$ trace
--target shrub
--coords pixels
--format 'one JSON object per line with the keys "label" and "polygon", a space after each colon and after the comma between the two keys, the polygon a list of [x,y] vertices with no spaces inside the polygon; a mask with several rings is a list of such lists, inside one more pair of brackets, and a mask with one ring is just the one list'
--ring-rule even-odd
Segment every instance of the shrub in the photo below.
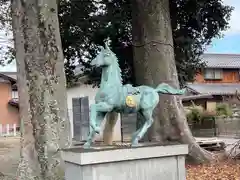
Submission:
{"label": "shrub", "polygon": [[193,105],[194,106],[191,106],[187,108],[186,109],[186,116],[189,123],[200,123],[202,118],[203,108],[201,106],[197,106]]}
{"label": "shrub", "polygon": [[233,113],[231,108],[230,108],[229,104],[225,103],[221,103],[217,104],[216,108],[216,112],[218,116],[228,116],[226,117],[232,116],[232,112]]}
{"label": "shrub", "polygon": [[204,120],[209,120],[216,116],[216,112],[214,111],[207,111],[202,108],[204,107],[193,105],[185,109],[186,115],[188,122],[188,123],[193,124],[202,124]]}

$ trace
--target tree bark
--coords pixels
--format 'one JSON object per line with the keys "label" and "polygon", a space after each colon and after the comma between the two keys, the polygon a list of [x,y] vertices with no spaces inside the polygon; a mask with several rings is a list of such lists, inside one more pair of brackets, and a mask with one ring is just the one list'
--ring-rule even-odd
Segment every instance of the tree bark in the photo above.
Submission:
{"label": "tree bark", "polygon": [[57,8],[57,0],[30,0],[26,1],[22,0],[12,0],[12,8],[13,30],[16,53],[16,57],[18,73],[18,80],[19,98],[21,125],[21,158],[17,174],[18,180],[59,180],[64,179],[64,168],[60,152],[61,148],[69,146],[71,143],[70,123],[68,119],[66,97],[66,83],[64,71],[64,60],[61,45]]}
{"label": "tree bark", "polygon": [[[133,0],[133,10],[132,14],[133,20],[133,36],[134,58],[134,66],[137,85],[145,84],[154,87],[163,82],[167,83],[175,88],[179,88],[179,84],[175,61],[174,56],[174,52],[169,7],[169,0]],[[160,102],[154,113],[154,117],[155,121],[150,134],[151,140],[164,141],[178,141],[182,143],[189,144],[189,154],[196,162],[204,162],[212,160],[213,158],[212,154],[202,149],[196,142],[189,128],[181,101],[178,97],[167,95],[160,95]]]}

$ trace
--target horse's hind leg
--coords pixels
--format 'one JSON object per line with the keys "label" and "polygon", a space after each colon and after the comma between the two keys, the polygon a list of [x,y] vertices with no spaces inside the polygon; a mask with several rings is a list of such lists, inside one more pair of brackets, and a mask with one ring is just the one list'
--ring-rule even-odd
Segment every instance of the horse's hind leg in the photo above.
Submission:
{"label": "horse's hind leg", "polygon": [[142,110],[139,110],[137,114],[137,119],[139,124],[137,125],[137,129],[132,135],[132,139],[135,139],[139,133],[141,129],[141,126],[142,128],[144,121],[145,123],[145,118],[142,112]]}
{"label": "horse's hind leg", "polygon": [[148,109],[146,110],[142,110],[142,113],[146,121],[145,122],[141,128],[136,132],[138,132],[132,140],[132,146],[136,146],[137,145],[139,140],[142,139],[142,138],[145,134],[149,128],[150,128],[153,123],[153,119],[152,114],[153,110],[152,109]]}
{"label": "horse's hind leg", "polygon": [[[90,131],[86,142],[83,147],[85,148],[89,148],[93,142],[94,140],[94,138],[96,133],[92,126],[90,124]],[[100,127],[103,120],[106,114],[105,112],[97,112],[96,121],[96,125]]]}

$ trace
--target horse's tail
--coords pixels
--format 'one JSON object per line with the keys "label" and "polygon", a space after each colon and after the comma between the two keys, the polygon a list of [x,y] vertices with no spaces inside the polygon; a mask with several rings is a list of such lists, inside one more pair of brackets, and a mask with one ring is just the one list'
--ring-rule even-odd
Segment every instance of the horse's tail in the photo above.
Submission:
{"label": "horse's tail", "polygon": [[169,85],[165,83],[160,83],[162,84],[159,84],[155,90],[156,90],[156,92],[164,94],[178,95],[182,95],[185,94],[186,89],[176,89]]}

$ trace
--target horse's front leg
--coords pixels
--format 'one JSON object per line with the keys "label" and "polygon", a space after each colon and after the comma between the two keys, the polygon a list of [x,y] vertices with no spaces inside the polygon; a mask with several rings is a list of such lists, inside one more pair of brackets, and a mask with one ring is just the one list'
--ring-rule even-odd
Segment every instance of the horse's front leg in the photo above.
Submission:
{"label": "horse's front leg", "polygon": [[107,103],[103,102],[102,102],[95,104],[91,105],[90,112],[90,125],[95,132],[99,134],[100,132],[100,126],[102,124],[98,122],[103,120],[104,119],[100,120],[99,121],[97,114],[100,113],[106,113],[112,111],[113,107]]}
{"label": "horse's front leg", "polygon": [[89,148],[93,142],[95,134],[98,133],[100,133],[100,130],[101,124],[107,112],[111,111],[113,108],[112,106],[104,102],[100,102],[102,103],[99,103],[91,105],[90,112],[90,131],[87,142],[84,144],[84,148]]}
{"label": "horse's front leg", "polygon": [[[90,127],[90,131],[86,142],[83,147],[86,148],[90,148],[91,144],[93,143],[94,139],[96,133],[92,127],[91,125]],[[106,114],[107,113],[102,112],[98,112],[96,116],[97,121],[96,119],[97,126],[101,126],[101,124]]]}
{"label": "horse's front leg", "polygon": [[140,130],[138,130],[136,135],[133,137],[132,142],[132,146],[136,146],[138,145],[138,141],[144,136],[147,131],[151,126],[153,123],[152,113],[152,109],[148,109],[150,110],[143,110],[142,113],[146,121],[145,122],[141,128],[138,129]]}

